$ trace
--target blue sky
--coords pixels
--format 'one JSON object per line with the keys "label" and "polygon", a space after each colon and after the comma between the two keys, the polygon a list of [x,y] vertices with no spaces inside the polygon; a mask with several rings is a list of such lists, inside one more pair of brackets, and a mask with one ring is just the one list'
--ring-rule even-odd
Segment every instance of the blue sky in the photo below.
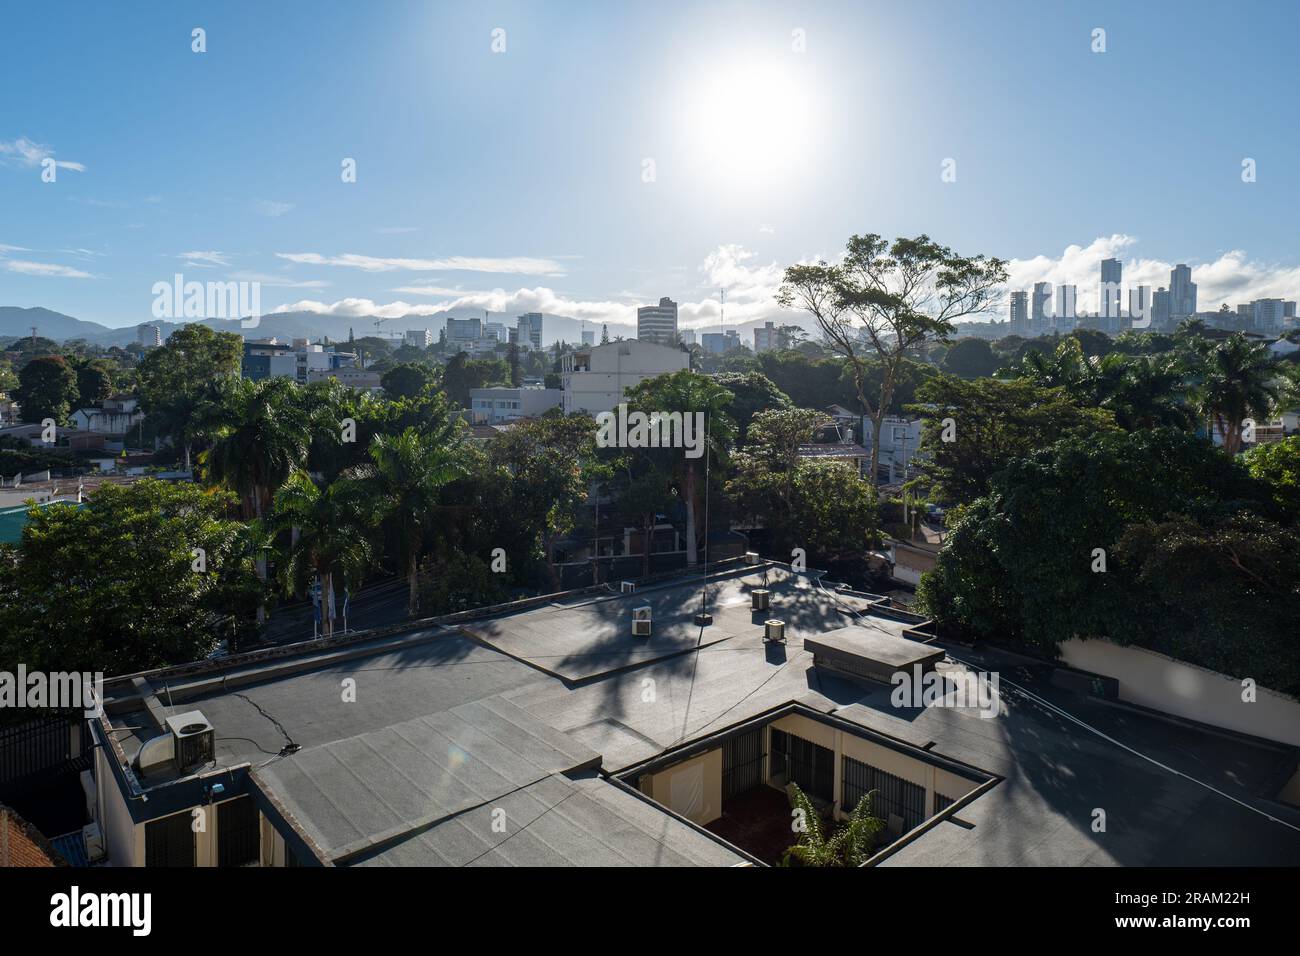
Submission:
{"label": "blue sky", "polygon": [[[728,286],[728,318],[776,316],[771,294],[784,264],[837,253],[850,233],[929,234],[961,251],[1009,258],[1016,286],[1044,278],[1095,285],[1096,261],[1111,253],[1125,259],[1128,275],[1162,285],[1171,262],[1193,264],[1204,309],[1261,295],[1300,296],[1300,272],[1291,213],[1300,198],[1294,52],[1299,17],[1295,4],[979,2],[833,3],[342,3],[10,3],[0,17],[0,305],[41,306],[115,326],[149,319],[153,284],[181,271],[188,279],[261,281],[263,307],[336,311],[549,311],[597,321],[630,319],[633,307],[668,294],[683,303],[684,325],[716,322],[718,285]],[[40,157],[67,163],[54,183],[41,182]],[[340,162],[356,159],[357,183],[341,183]],[[191,52],[192,28],[206,29],[207,53]],[[1256,160],[1257,182],[1241,182],[1241,161]],[[1106,52],[1093,53],[1091,32],[1106,29]],[[941,163],[956,160],[956,182],[942,182]],[[495,28],[505,30],[505,52],[491,50]]]}

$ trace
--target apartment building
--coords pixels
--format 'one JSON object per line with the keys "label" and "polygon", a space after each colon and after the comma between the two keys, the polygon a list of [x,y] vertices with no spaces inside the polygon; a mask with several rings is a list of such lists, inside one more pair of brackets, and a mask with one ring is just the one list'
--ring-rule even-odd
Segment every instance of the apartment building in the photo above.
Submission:
{"label": "apartment building", "polygon": [[649,378],[689,368],[689,354],[677,348],[636,340],[630,340],[594,346],[564,356],[561,376],[564,413],[583,412],[590,414],[613,410],[624,398],[628,389]]}

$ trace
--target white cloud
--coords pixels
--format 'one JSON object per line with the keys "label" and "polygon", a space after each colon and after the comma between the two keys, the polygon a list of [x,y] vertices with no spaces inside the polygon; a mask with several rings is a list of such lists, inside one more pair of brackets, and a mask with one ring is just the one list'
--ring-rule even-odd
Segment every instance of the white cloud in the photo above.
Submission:
{"label": "white cloud", "polygon": [[223,267],[229,265],[227,254],[216,251],[191,251],[179,254],[175,258],[183,260],[186,266],[201,268]]}
{"label": "white cloud", "polygon": [[501,258],[456,256],[440,259],[384,258],[350,253],[336,256],[325,256],[318,253],[275,253],[280,258],[301,264],[341,266],[360,269],[367,272],[408,271],[463,271],[512,274],[560,276],[564,274],[563,266],[552,258],[509,257]]}
{"label": "white cloud", "polygon": [[[24,137],[9,142],[0,141],[0,157],[6,157],[10,161],[29,167],[37,166],[45,159],[52,157],[54,153],[50,147],[36,143]],[[78,162],[55,160],[56,167],[84,173],[86,167]]]}
{"label": "white cloud", "polygon": [[281,217],[295,208],[294,204],[285,202],[266,200],[258,200],[255,204],[255,208],[258,213],[265,216],[276,218]]}
{"label": "white cloud", "polygon": [[[482,290],[462,290],[433,285],[412,285],[391,290],[400,294],[438,296],[438,301],[416,305],[402,300],[382,304],[365,298],[349,298],[330,303],[308,299],[280,306],[276,312],[303,311],[342,316],[374,315],[391,318],[405,315],[463,311],[480,315],[485,310],[510,315],[533,311],[615,326],[635,328],[637,305],[656,301],[628,294],[630,301],[590,300],[568,297],[548,287]],[[699,267],[710,288],[727,288],[726,317],[728,326],[757,319],[796,320],[796,316],[782,311],[774,301],[784,270],[778,263],[756,264],[754,255],[738,245],[724,245],[711,252]],[[700,327],[711,329],[718,325],[720,304],[716,294],[697,301],[679,301],[679,322],[683,328]]]}
{"label": "white cloud", "polygon": [[[1125,289],[1147,284],[1153,291],[1170,286],[1170,271],[1178,263],[1131,254],[1139,241],[1132,235],[1115,234],[1108,237],[1097,237],[1088,246],[1070,245],[1058,257],[1040,256],[1008,262],[1008,290],[1029,290],[1035,282],[1046,281],[1053,285],[1074,284],[1078,289],[1078,309],[1089,312],[1097,311],[1101,260],[1118,257],[1123,263],[1122,284]],[[1198,264],[1190,262],[1193,280],[1198,286],[1198,310],[1215,311],[1225,302],[1231,308],[1258,298],[1278,298],[1295,299],[1300,292],[1300,267],[1252,261],[1243,250],[1228,250],[1212,261]],[[1006,318],[1005,303],[995,314],[1000,318]]]}
{"label": "white cloud", "polygon": [[0,244],[0,257],[9,252],[31,251],[29,248],[12,245]]}
{"label": "white cloud", "polygon": [[35,276],[73,278],[94,278],[91,274],[62,265],[18,260],[5,260],[4,264],[10,272]]}
{"label": "white cloud", "polygon": [[281,275],[253,272],[236,272],[230,277],[237,281],[257,282],[261,285],[273,288],[308,289],[317,289],[329,287],[330,283],[324,280],[293,280]]}

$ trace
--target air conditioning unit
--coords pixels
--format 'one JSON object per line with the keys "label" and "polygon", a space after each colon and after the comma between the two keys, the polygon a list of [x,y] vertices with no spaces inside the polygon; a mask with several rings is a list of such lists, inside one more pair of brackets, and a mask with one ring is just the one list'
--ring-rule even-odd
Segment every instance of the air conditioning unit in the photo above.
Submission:
{"label": "air conditioning unit", "polygon": [[88,861],[93,863],[101,860],[105,857],[106,853],[102,831],[98,823],[90,823],[82,828],[82,837]]}
{"label": "air conditioning unit", "polygon": [[747,564],[757,564],[760,559],[758,552],[748,551],[744,555],[744,559]]}
{"label": "air conditioning unit", "polygon": [[633,609],[632,634],[637,637],[649,637],[652,632],[652,612],[650,606],[641,606]]}
{"label": "air conditioning unit", "polygon": [[771,594],[770,590],[762,588],[756,588],[751,592],[752,604],[752,609],[764,611],[769,609]]}
{"label": "air conditioning unit", "polygon": [[765,622],[765,627],[764,642],[774,642],[785,643],[785,625],[782,620],[770,619]]}
{"label": "air conditioning unit", "polygon": [[174,742],[174,757],[178,770],[187,771],[211,762],[215,759],[214,729],[201,712],[192,711],[167,718],[166,723]]}
{"label": "air conditioning unit", "polygon": [[620,588],[621,593],[627,594],[635,592],[636,586],[634,582],[628,581],[621,581]]}

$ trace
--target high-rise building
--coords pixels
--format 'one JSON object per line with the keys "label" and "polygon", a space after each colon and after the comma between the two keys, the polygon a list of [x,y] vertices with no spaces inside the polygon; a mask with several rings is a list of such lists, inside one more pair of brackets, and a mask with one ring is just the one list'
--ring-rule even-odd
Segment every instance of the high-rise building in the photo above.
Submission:
{"label": "high-rise building", "polygon": [[581,331],[581,344],[585,346],[595,345],[595,330],[587,330],[585,329]]}
{"label": "high-rise building", "polygon": [[493,338],[499,342],[504,343],[508,341],[507,328],[503,322],[488,321],[484,324],[483,331],[484,337]]}
{"label": "high-rise building", "polygon": [[158,325],[145,323],[138,326],[137,332],[139,344],[148,347],[152,347],[161,346],[162,342],[161,329]]}
{"label": "high-rise building", "polygon": [[697,341],[697,334],[695,330],[687,329],[679,329],[678,334],[680,343],[687,346],[695,345]]}
{"label": "high-rise building", "polygon": [[1071,331],[1077,323],[1078,316],[1077,311],[1077,286],[1073,284],[1062,284],[1057,286],[1055,308],[1055,324],[1058,331],[1065,332]]}
{"label": "high-rise building", "polygon": [[779,348],[780,333],[772,321],[767,321],[762,325],[753,329],[754,343],[754,353],[758,353],[775,350]]}
{"label": "high-rise building", "polygon": [[423,329],[421,330],[407,330],[404,334],[404,343],[409,346],[422,349],[426,348],[432,344],[433,338],[430,329]]}
{"label": "high-rise building", "polygon": [[1151,291],[1150,286],[1140,285],[1129,290],[1129,300],[1128,309],[1130,326],[1138,328],[1146,328],[1150,326],[1152,317],[1151,311],[1152,307]]}
{"label": "high-rise building", "polygon": [[1105,331],[1117,331],[1120,325],[1121,301],[1122,264],[1120,260],[1112,258],[1103,260],[1101,264],[1101,282],[1099,296],[1100,311],[1099,316],[1101,329]]}
{"label": "high-rise building", "polygon": [[1031,312],[1031,331],[1036,335],[1042,335],[1050,331],[1051,325],[1049,312],[1052,295],[1052,285],[1048,282],[1039,282],[1034,284]]}
{"label": "high-rise building", "polygon": [[527,346],[535,350],[541,350],[542,346],[543,320],[543,313],[531,312],[519,316],[517,323],[517,340],[520,345]]}
{"label": "high-rise building", "polygon": [[1282,330],[1286,313],[1285,308],[1287,303],[1280,299],[1257,299],[1252,302],[1252,331],[1268,334],[1279,334]]}
{"label": "high-rise building", "polygon": [[657,306],[648,306],[637,308],[637,340],[663,345],[676,345],[678,340],[678,305],[668,297],[662,297]]}
{"label": "high-rise building", "polygon": [[1171,324],[1171,296],[1169,291],[1162,286],[1154,294],[1152,300],[1152,326],[1157,329],[1167,329]]}
{"label": "high-rise building", "polygon": [[1029,316],[1028,311],[1028,293],[1024,291],[1012,291],[1010,299],[1010,322],[1012,334],[1025,335],[1028,331]]}
{"label": "high-rise building", "polygon": [[1170,310],[1171,320],[1176,321],[1183,317],[1194,315],[1197,310],[1197,284],[1191,281],[1191,269],[1184,264],[1177,264],[1171,272],[1170,285]]}
{"label": "high-rise building", "polygon": [[460,319],[448,317],[446,321],[446,329],[445,334],[446,344],[451,351],[467,350],[482,337],[482,320],[478,318]]}

